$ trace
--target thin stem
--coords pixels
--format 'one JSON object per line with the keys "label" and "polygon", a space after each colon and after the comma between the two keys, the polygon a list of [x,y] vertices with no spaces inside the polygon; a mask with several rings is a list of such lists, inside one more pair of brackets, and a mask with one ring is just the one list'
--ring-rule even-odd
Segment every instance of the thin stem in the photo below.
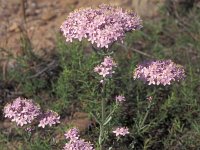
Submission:
{"label": "thin stem", "polygon": [[103,86],[102,90],[103,98],[101,100],[101,118],[100,129],[99,142],[100,150],[103,150],[104,136],[105,131],[103,130],[105,130],[104,126],[105,118],[105,102],[106,88],[106,83],[104,83]]}
{"label": "thin stem", "polygon": [[104,123],[105,119],[105,99],[103,98],[101,103],[102,107],[102,123]]}
{"label": "thin stem", "polygon": [[[116,104],[113,109],[110,113],[106,118],[105,120],[107,123],[107,121],[114,113],[117,108]],[[105,122],[104,121],[104,123],[105,123]]]}
{"label": "thin stem", "polygon": [[143,128],[145,122],[147,118],[150,111],[151,105],[152,107],[152,102],[149,102],[147,109],[147,110],[143,119],[140,125],[140,129]]}
{"label": "thin stem", "polygon": [[102,113],[101,111],[101,117],[100,132],[100,144],[99,142],[100,146],[100,150],[103,150],[103,146],[104,136],[104,129],[105,115],[105,100],[106,99],[102,98],[101,105],[102,108],[101,109]]}
{"label": "thin stem", "polygon": [[126,49],[129,49],[140,54],[150,58],[154,58],[155,57],[148,54],[137,49],[131,48],[132,47],[127,48],[127,47],[119,43],[116,44]]}

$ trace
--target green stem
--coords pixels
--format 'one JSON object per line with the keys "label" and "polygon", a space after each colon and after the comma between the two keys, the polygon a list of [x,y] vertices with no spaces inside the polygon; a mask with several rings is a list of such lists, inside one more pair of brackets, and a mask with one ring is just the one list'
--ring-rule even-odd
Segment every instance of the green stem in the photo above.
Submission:
{"label": "green stem", "polygon": [[105,118],[105,105],[106,91],[106,83],[103,84],[102,92],[103,98],[101,100],[101,118],[100,129],[99,142],[100,150],[103,150],[104,136],[105,130],[104,126]]}
{"label": "green stem", "polygon": [[100,134],[99,138],[100,138],[99,140],[100,144],[99,142],[100,146],[100,150],[103,150],[103,146],[104,136],[104,129],[105,115],[105,100],[106,99],[102,98],[101,105],[102,108],[101,109],[102,113],[101,111],[101,119],[100,130]]}
{"label": "green stem", "polygon": [[140,129],[143,128],[145,122],[147,118],[150,111],[151,105],[152,107],[152,102],[149,102],[147,109],[147,110],[141,124],[140,125]]}

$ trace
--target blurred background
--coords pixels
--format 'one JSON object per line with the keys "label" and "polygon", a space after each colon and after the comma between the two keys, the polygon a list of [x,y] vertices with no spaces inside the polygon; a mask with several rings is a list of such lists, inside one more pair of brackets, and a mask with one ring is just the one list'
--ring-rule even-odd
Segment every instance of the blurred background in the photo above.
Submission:
{"label": "blurred background", "polygon": [[[195,5],[200,5],[198,0],[0,0],[0,21],[1,19],[0,28],[0,38],[1,36],[0,45],[1,48],[10,49],[14,55],[20,55],[20,45],[19,43],[20,39],[20,35],[25,29],[28,36],[30,38],[35,52],[41,56],[52,52],[55,47],[55,34],[59,33],[59,28],[64,19],[66,18],[68,13],[77,8],[92,6],[96,6],[102,3],[105,3],[133,10],[139,14],[143,20],[159,17],[160,13],[160,9],[165,5],[168,10],[168,13],[172,15],[172,14],[181,9],[184,11],[188,11],[190,9]],[[0,51],[0,58],[5,57],[7,55]]]}
{"label": "blurred background", "polygon": [[26,29],[30,37],[31,37],[34,48],[41,51],[36,53],[42,53],[46,51],[47,53],[53,49],[55,45],[54,40],[55,42],[55,34],[59,32],[59,28],[64,19],[66,18],[68,13],[73,10],[78,8],[85,7],[96,6],[102,3],[105,3],[117,6],[121,6],[125,8],[131,9],[137,12],[142,17],[156,17],[159,13],[158,11],[160,6],[164,5],[164,0],[104,0],[0,0],[0,17],[1,21],[0,28],[0,37],[1,35],[0,47],[15,49],[15,51],[19,52],[20,47],[19,43],[20,31],[24,18],[26,21]]}

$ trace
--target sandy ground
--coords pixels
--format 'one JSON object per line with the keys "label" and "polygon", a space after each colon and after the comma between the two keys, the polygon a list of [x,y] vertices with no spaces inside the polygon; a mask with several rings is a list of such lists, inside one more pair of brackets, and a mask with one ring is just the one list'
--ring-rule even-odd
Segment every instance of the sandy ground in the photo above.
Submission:
{"label": "sandy ground", "polygon": [[[151,0],[151,2],[148,0],[115,0],[111,1],[105,0],[28,0],[26,6],[26,26],[25,28],[33,44],[34,50],[40,50],[48,52],[54,48],[55,44],[54,45],[56,35],[59,31],[59,28],[61,24],[66,17],[69,12],[77,8],[89,6],[94,6],[98,5],[102,3],[110,3],[110,4],[124,7],[128,7],[136,11],[143,16],[155,16],[157,12],[157,8],[159,5],[154,4],[161,4],[156,0]],[[1,38],[0,43],[0,47],[16,51],[21,48],[19,42],[21,33],[19,28],[22,28],[23,14],[22,16],[21,5],[20,0],[0,0],[0,17],[1,21],[0,26],[0,36]]]}

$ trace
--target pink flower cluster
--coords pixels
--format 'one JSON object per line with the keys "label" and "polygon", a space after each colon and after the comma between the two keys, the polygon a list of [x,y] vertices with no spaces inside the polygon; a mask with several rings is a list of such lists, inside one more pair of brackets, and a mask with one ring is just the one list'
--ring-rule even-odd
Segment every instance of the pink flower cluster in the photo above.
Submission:
{"label": "pink flower cluster", "polygon": [[[107,56],[103,59],[105,60],[99,65],[94,68],[94,72],[98,73],[98,74],[104,78],[111,77],[112,77],[112,74],[116,72],[112,69],[115,67],[117,67],[116,63],[114,61],[111,57]],[[102,79],[101,82],[103,81]]]}
{"label": "pink flower cluster", "polygon": [[176,64],[170,60],[160,60],[156,61],[149,61],[142,63],[138,65],[134,72],[134,79],[138,79],[142,80],[146,82],[150,85],[152,84],[155,85],[169,85],[173,82],[171,81],[178,81],[181,79],[185,78],[185,72],[182,66]]}
{"label": "pink flower cluster", "polygon": [[138,16],[134,13],[130,11],[126,11],[120,8],[113,7],[108,5],[102,4],[97,8],[95,9],[89,8],[77,10],[69,14],[65,21],[62,24],[60,28],[66,38],[66,41],[68,41],[72,42],[73,39],[78,39],[80,42],[83,38],[87,38],[92,44],[96,43],[97,47],[103,48],[104,47],[108,48],[109,45],[116,41],[121,41],[122,43],[126,32],[133,30],[139,29],[142,27],[141,22],[142,22],[139,16]]}
{"label": "pink flower cluster", "polygon": [[116,102],[121,103],[121,102],[126,101],[125,97],[121,95],[119,95],[115,97]]}
{"label": "pink flower cluster", "polygon": [[26,99],[17,98],[17,99],[10,104],[7,104],[4,108],[4,113],[6,118],[10,118],[12,120],[10,121],[15,121],[17,124],[18,125],[22,126],[32,122],[35,118],[41,114],[40,107],[32,102],[32,100]]}
{"label": "pink flower cluster", "polygon": [[38,127],[42,127],[43,128],[48,125],[51,127],[51,126],[56,124],[59,123],[60,123],[60,116],[55,112],[51,110],[46,112],[41,115],[41,119],[40,119]]}
{"label": "pink flower cluster", "polygon": [[66,143],[63,149],[64,150],[94,150],[94,149],[91,143],[84,141],[84,139],[80,139],[79,136],[79,132],[77,128],[73,128],[71,129],[67,132],[65,134],[66,139],[70,140],[68,141],[70,142]]}
{"label": "pink flower cluster", "polygon": [[42,112],[39,106],[34,103],[33,102],[32,100],[28,99],[23,99],[19,97],[20,98],[15,99],[12,103],[8,104],[4,107],[4,114],[6,118],[8,118],[17,123],[17,125],[23,126],[27,124],[31,124],[34,120],[39,121],[39,125],[38,126],[43,128],[47,125],[51,126],[57,123],[60,123],[59,118],[60,120],[60,116],[56,113],[52,111],[50,111],[43,113]]}
{"label": "pink flower cluster", "polygon": [[129,134],[128,128],[126,127],[118,127],[117,129],[113,131],[113,134],[114,132],[117,137],[120,136],[124,136],[128,134]]}
{"label": "pink flower cluster", "polygon": [[77,128],[70,128],[72,129],[68,130],[69,131],[64,134],[66,139],[70,139],[71,141],[75,141],[79,139],[79,132]]}

